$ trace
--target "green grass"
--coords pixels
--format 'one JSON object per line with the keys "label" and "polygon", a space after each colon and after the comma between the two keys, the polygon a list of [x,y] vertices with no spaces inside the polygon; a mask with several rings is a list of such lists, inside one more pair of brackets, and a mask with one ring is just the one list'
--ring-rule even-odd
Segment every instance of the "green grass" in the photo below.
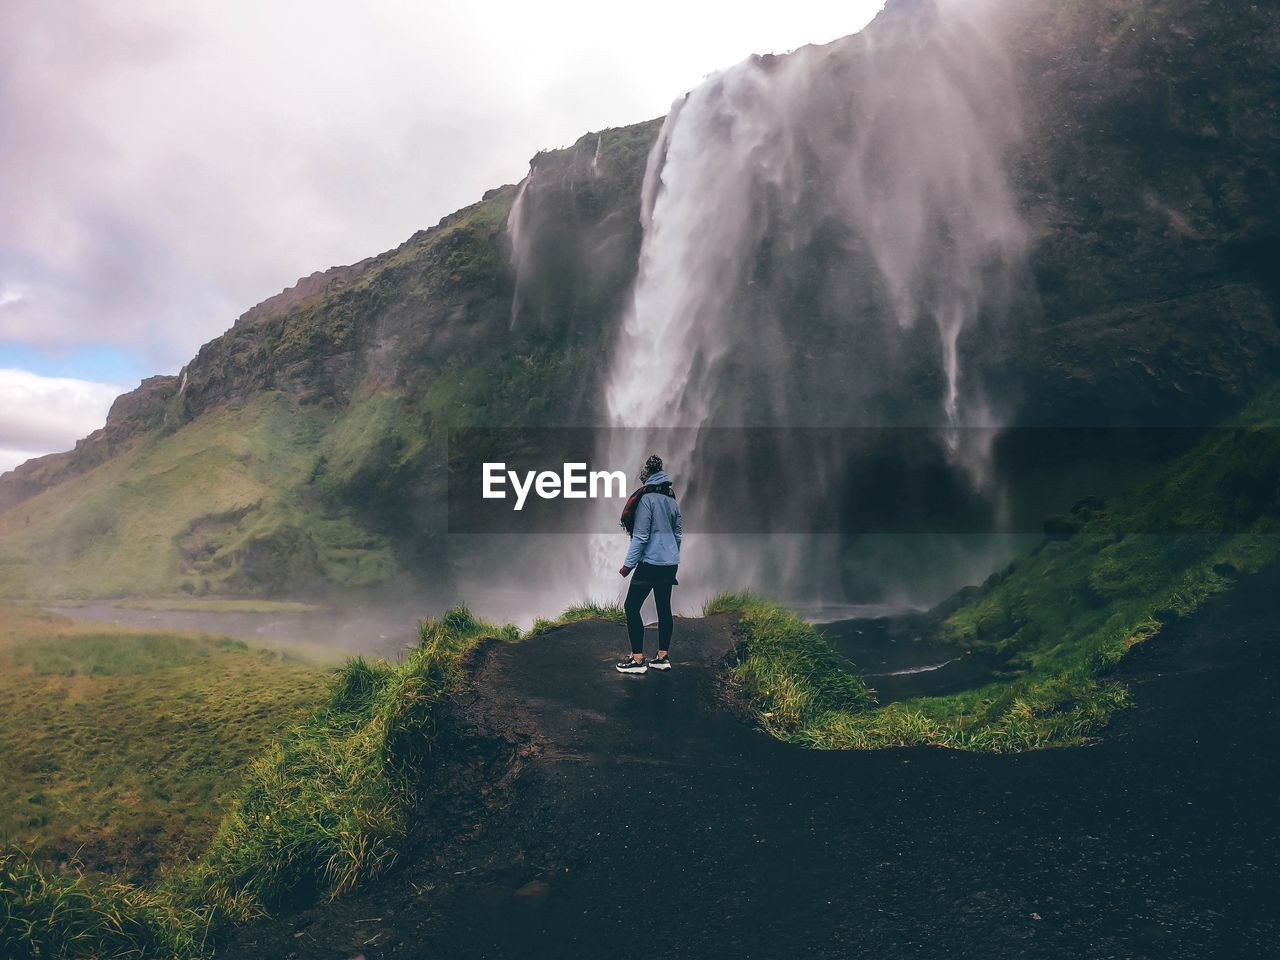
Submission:
{"label": "green grass", "polygon": [[208,952],[209,913],[176,907],[168,897],[154,895],[128,884],[53,872],[20,855],[0,852],[0,955],[9,960],[43,960],[47,958],[180,958],[205,956]]}
{"label": "green grass", "polygon": [[723,592],[712,597],[705,601],[703,607],[703,616],[707,617],[720,613],[744,609],[748,606],[762,599],[748,591],[740,591],[736,592]]}
{"label": "green grass", "polygon": [[789,737],[822,723],[833,712],[861,712],[873,706],[875,698],[860,679],[841,669],[829,644],[802,618],[778,605],[742,593],[725,594],[708,601],[706,608],[713,613],[736,609],[743,614],[736,625],[738,662],[730,672],[732,686],[754,708],[769,731]]}
{"label": "green grass", "polygon": [[354,658],[330,679],[321,703],[312,713],[292,724],[249,768],[217,833],[193,862],[173,868],[147,887],[53,874],[14,856],[0,862],[0,942],[17,956],[116,957],[145,956],[197,957],[207,955],[213,936],[226,924],[258,916],[281,903],[339,894],[386,871],[396,860],[409,831],[411,812],[431,772],[437,710],[461,676],[460,657],[482,637],[518,640],[518,630],[481,623],[462,607],[420,625],[419,642],[399,663]]}
{"label": "green grass", "polygon": [[459,657],[480,638],[486,636],[515,637],[514,628],[501,628],[480,622],[462,607],[421,625],[419,642],[400,663],[353,658],[333,681],[325,706],[293,729],[253,766],[238,804],[188,880],[207,892],[233,916],[244,917],[269,907],[300,890],[313,889],[331,897],[381,873],[395,861],[409,827],[408,816],[430,762],[436,709],[460,675]]}
{"label": "green grass", "polygon": [[210,840],[245,768],[288,723],[304,714],[320,700],[324,670],[293,655],[251,649],[239,640],[193,634],[141,632],[113,626],[84,624],[37,612],[0,606],[0,795],[0,846],[16,846],[47,862],[78,858],[88,867],[143,877],[200,849]]}
{"label": "green grass", "polygon": [[1094,736],[1130,699],[1126,688],[1108,673],[1134,646],[1153,640],[1167,624],[1197,611],[1208,598],[1230,589],[1237,580],[1280,561],[1280,460],[1272,433],[1280,420],[1280,388],[1271,388],[1249,405],[1234,426],[1210,433],[1196,448],[1157,471],[1140,487],[1078,517],[1078,532],[1068,540],[1047,540],[1036,551],[939,608],[929,629],[931,639],[963,648],[998,652],[1008,660],[1008,675],[980,689],[877,706],[849,682],[817,632],[773,604],[745,595],[724,595],[707,603],[706,613],[740,608],[741,661],[731,670],[730,683],[774,734],[795,743],[822,748],[870,748],[926,744],[973,750],[1003,752],[1079,744]]}
{"label": "green grass", "polygon": [[577,604],[569,606],[559,616],[552,618],[537,618],[525,636],[530,637],[539,635],[566,624],[581,621],[597,619],[620,624],[625,623],[625,614],[621,605],[617,603],[604,603],[593,600],[585,600]]}

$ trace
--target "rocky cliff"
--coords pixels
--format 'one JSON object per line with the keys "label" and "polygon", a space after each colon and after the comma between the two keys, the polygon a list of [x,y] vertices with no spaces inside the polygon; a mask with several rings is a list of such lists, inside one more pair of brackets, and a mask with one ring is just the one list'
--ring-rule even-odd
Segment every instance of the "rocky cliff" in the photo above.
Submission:
{"label": "rocky cliff", "polygon": [[1024,416],[1031,420],[1131,419],[1140,421],[1211,420],[1253,392],[1276,372],[1277,263],[1280,258],[1280,112],[1280,16],[1266,4],[1223,5],[1195,0],[1146,0],[1138,3],[1029,3],[1018,10],[1021,71],[1026,80],[1027,135],[1014,163],[1015,182],[1035,238],[1033,262],[1043,321],[1028,332],[1029,380],[1043,385],[1029,395]]}

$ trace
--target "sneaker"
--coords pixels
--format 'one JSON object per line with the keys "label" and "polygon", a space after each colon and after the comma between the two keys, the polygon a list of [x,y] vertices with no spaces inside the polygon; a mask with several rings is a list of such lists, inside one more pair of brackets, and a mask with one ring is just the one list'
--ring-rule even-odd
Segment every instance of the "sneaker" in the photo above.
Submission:
{"label": "sneaker", "polygon": [[647,672],[649,667],[648,662],[643,659],[638,662],[629,657],[624,660],[617,663],[614,668],[619,672],[626,674],[643,674]]}
{"label": "sneaker", "polygon": [[650,668],[656,670],[670,670],[672,665],[668,655],[663,657],[656,657],[648,663]]}

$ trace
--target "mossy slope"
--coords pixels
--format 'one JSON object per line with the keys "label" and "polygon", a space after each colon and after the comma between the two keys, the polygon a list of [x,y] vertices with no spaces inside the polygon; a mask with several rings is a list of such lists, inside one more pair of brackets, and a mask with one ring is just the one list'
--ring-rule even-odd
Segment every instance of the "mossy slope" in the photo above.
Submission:
{"label": "mossy slope", "polygon": [[389,543],[315,495],[307,483],[338,417],[317,407],[306,407],[284,394],[270,392],[248,403],[223,406],[175,431],[144,436],[123,453],[0,514],[0,596],[40,599],[222,593],[257,594],[304,593],[321,585],[356,588],[386,581],[396,570]]}

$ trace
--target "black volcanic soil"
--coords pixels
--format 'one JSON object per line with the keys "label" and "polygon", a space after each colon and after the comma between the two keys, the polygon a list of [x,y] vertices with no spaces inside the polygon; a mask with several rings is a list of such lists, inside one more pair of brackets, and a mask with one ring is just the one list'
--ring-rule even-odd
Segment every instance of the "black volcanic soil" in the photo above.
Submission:
{"label": "black volcanic soil", "polygon": [[[594,622],[571,625],[523,646],[488,645],[477,654],[474,687],[459,701],[449,766],[456,778],[453,799],[424,814],[420,848],[394,876],[354,896],[241,929],[224,952],[227,957],[368,958],[962,958],[1273,958],[1280,933],[1280,816],[1277,812],[1277,577],[1271,575],[1178,625],[1125,669],[1137,702],[1095,746],[1002,757],[928,749],[819,753],[783,745],[739,722],[716,699],[715,664],[730,643],[731,622],[723,617],[677,621],[677,670],[640,677],[617,676],[609,664],[624,643],[621,627]],[[478,800],[481,780],[493,788]]]}

